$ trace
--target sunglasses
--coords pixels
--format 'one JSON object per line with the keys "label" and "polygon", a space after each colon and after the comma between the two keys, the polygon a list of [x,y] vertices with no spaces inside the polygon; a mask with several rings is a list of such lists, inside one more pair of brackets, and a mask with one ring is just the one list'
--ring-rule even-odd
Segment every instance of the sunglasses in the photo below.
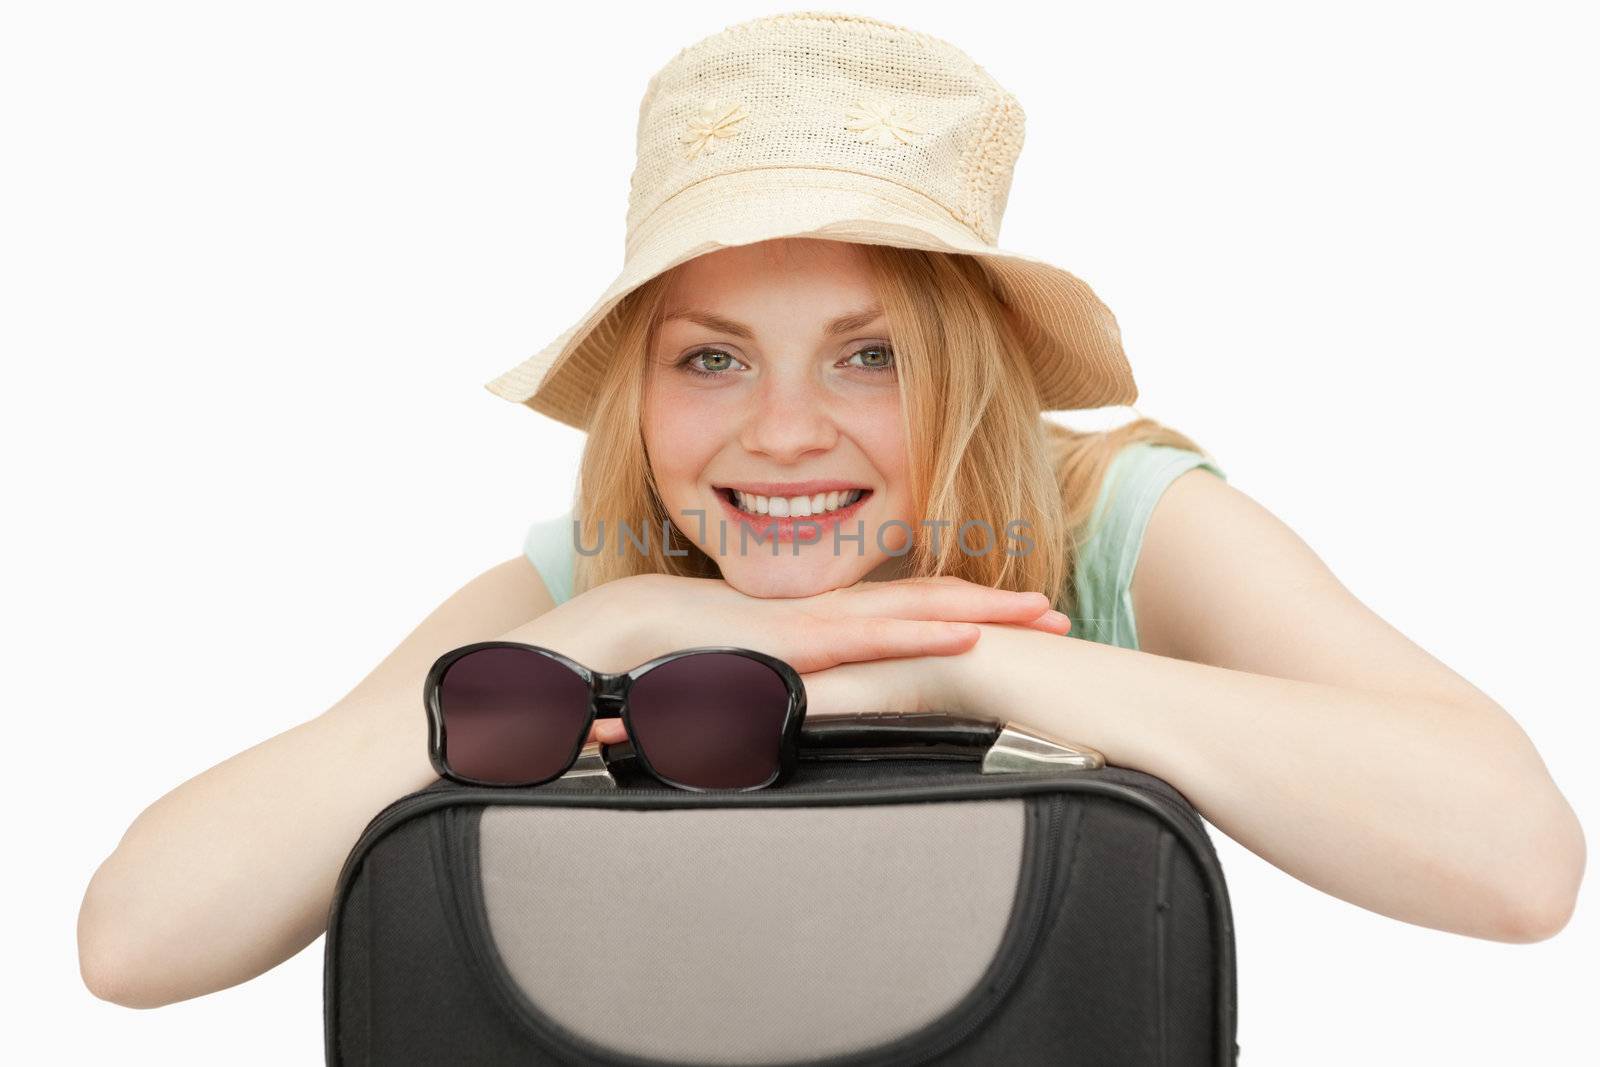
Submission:
{"label": "sunglasses", "polygon": [[554,650],[517,642],[495,639],[462,646],[439,656],[426,677],[424,698],[430,725],[430,759],[439,776],[471,785],[533,786],[561,777],[575,765],[597,718],[622,718],[635,758],[645,771],[667,785],[686,790],[753,790],[783,783],[794,773],[805,710],[805,691],[798,672],[781,659],[750,649],[717,645],[673,651],[619,674],[595,671]]}

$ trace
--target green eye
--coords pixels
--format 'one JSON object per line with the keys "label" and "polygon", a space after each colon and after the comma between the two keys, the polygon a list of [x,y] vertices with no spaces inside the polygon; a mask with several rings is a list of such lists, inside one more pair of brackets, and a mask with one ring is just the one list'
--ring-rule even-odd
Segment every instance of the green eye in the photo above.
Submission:
{"label": "green eye", "polygon": [[678,366],[689,373],[706,378],[723,376],[728,369],[726,364],[719,362],[711,365],[709,369],[702,369],[694,365],[695,361],[702,358],[709,361],[733,361],[731,354],[713,348],[705,348],[692,351],[680,361]]}
{"label": "green eye", "polygon": [[863,361],[859,366],[863,369],[876,372],[888,372],[894,370],[894,354],[891,346],[878,344],[865,347],[855,352],[850,358],[863,357]]}

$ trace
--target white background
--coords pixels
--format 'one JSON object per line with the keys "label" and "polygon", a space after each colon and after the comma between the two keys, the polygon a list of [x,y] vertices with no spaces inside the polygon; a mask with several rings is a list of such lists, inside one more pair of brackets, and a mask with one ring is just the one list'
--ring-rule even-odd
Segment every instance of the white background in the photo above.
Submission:
{"label": "white background", "polygon": [[[733,4],[616,5],[279,3],[7,4],[0,29],[0,237],[9,514],[4,534],[9,850],[6,1002],[23,1009],[7,1033],[16,1062],[321,1063],[322,940],[257,980],[188,1002],[143,1012],[95,1000],[78,975],[74,923],[85,885],[139,810],[192,775],[329,707],[452,590],[518,551],[526,524],[566,508],[581,436],[484,390],[483,383],[547,343],[588,307],[619,267],[637,105],[649,75],[685,45],[774,6]],[[1019,96],[1029,120],[1001,243],[1079,272],[1117,313],[1142,391],[1138,411],[1184,430],[1217,456],[1233,482],[1296,529],[1368,605],[1508,708],[1530,734],[1592,833],[1600,818],[1595,772],[1593,513],[1597,249],[1593,38],[1576,3],[949,4],[924,0],[854,9],[953,40]],[[1406,925],[1309,889],[1217,833],[1238,927],[1241,1062],[1255,1064],[1594,1062],[1595,879],[1566,931],[1534,946],[1497,944]],[[1072,425],[1114,425],[1132,411],[1074,413]]]}

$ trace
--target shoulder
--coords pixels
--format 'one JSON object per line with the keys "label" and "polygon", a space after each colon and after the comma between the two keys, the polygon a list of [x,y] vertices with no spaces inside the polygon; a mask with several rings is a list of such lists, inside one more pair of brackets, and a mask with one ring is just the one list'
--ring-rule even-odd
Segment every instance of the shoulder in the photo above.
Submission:
{"label": "shoulder", "polygon": [[1197,451],[1148,442],[1133,442],[1122,447],[1108,466],[1100,485],[1096,504],[1080,538],[1074,579],[1077,614],[1073,616],[1074,632],[1087,639],[1133,649],[1142,648],[1132,592],[1133,579],[1151,516],[1170,486],[1183,479],[1208,478],[1222,485],[1228,475],[1213,458]]}
{"label": "shoulder", "polygon": [[1198,451],[1144,441],[1136,441],[1123,446],[1112,459],[1100,483],[1096,504],[1085,528],[1084,543],[1107,545],[1137,537],[1155,502],[1176,478],[1195,468],[1205,469],[1225,481],[1226,473],[1212,457]]}
{"label": "shoulder", "polygon": [[573,512],[569,510],[557,516],[532,522],[523,535],[523,555],[538,573],[555,605],[572,598],[575,566],[575,548],[573,540]]}

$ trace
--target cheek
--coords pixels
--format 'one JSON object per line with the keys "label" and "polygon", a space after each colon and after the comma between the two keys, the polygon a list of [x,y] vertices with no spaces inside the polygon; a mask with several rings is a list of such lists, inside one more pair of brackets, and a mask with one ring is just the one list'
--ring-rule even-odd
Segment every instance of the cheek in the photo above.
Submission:
{"label": "cheek", "polygon": [[865,406],[847,431],[866,450],[868,459],[890,484],[892,492],[909,490],[905,483],[909,467],[909,459],[901,430],[899,398],[895,397],[879,403]]}
{"label": "cheek", "polygon": [[694,480],[717,449],[715,422],[703,404],[695,404],[692,397],[683,395],[669,387],[648,384],[644,394],[642,434],[650,463],[658,481],[664,488],[670,483]]}

